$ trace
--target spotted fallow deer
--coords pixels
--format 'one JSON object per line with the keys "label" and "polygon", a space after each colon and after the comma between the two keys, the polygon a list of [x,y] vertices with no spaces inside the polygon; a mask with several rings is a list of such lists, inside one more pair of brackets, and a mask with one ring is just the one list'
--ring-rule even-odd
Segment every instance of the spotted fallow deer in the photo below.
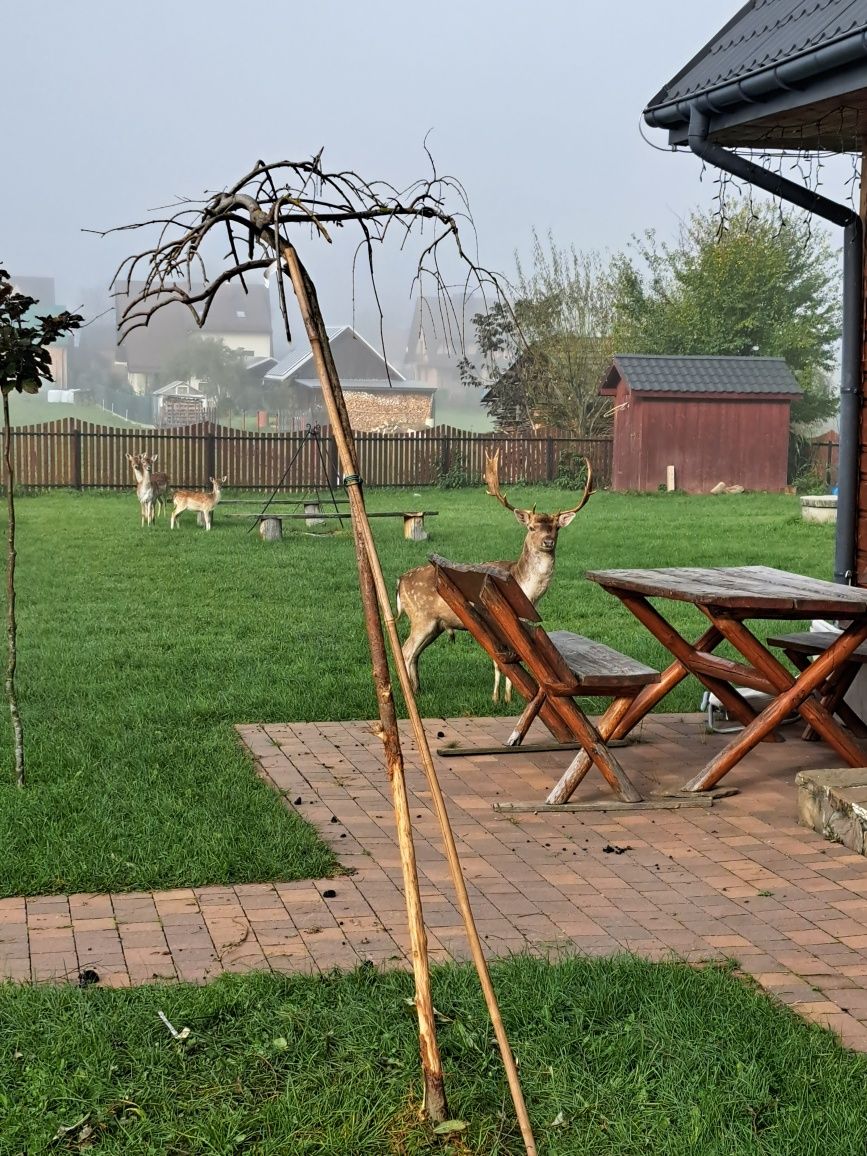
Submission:
{"label": "spotted fallow deer", "polygon": [[[522,590],[534,604],[544,595],[553,576],[557,538],[560,530],[569,525],[588,500],[592,492],[592,468],[587,460],[587,479],[580,502],[574,508],[549,514],[514,507],[501,491],[498,478],[499,456],[499,451],[492,455],[486,454],[485,478],[488,495],[496,498],[527,530],[521,553],[517,561],[498,561],[493,564],[512,573]],[[461,622],[436,591],[436,574],[433,565],[429,564],[409,571],[399,579],[397,600],[398,616],[405,613],[410,620],[410,633],[402,647],[413,690],[419,691],[418,659],[422,651],[442,633],[447,631],[451,637],[455,630],[464,629]],[[499,671],[495,666],[495,702],[498,694]]]}
{"label": "spotted fallow deer", "polygon": [[151,480],[155,507],[157,516],[164,512],[166,504],[169,484],[168,475],[164,472],[159,472],[152,470],[158,459],[158,454],[151,455],[144,453],[140,455],[141,461],[149,463],[151,467]]}
{"label": "spotted fallow deer", "polygon": [[182,512],[189,510],[202,513],[206,531],[211,531],[212,520],[211,516],[214,508],[220,501],[222,488],[227,481],[227,477],[218,478],[209,478],[213,488],[210,493],[202,491],[175,490],[173,497],[173,508],[170,525],[174,530],[177,519]]}
{"label": "spotted fallow deer", "polygon": [[153,524],[155,501],[151,466],[149,462],[145,462],[141,454],[130,455],[126,454],[127,459],[132,469],[136,482],[136,493],[140,504],[141,516],[141,526]]}

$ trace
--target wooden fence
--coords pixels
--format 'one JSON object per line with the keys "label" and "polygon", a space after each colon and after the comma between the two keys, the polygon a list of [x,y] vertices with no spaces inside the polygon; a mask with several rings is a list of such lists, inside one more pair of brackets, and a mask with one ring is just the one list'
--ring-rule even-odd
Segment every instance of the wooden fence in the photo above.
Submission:
{"label": "wooden fence", "polygon": [[[203,486],[211,476],[227,476],[231,488],[296,492],[326,485],[325,467],[333,486],[340,482],[335,445],[326,426],[315,440],[300,432],[254,433],[208,423],[167,430],[109,428],[67,417],[58,421],[15,429],[13,439],[14,469],[18,486],[34,488],[128,488],[134,481],[125,455],[145,451],[158,455],[158,469],[166,472],[173,487]],[[528,437],[470,433],[443,425],[414,435],[355,434],[361,473],[368,487],[432,486],[444,473],[455,479],[463,473],[470,485],[482,480],[485,453],[500,449],[500,479],[504,484],[550,482],[556,478],[565,454],[589,457],[599,486],[610,484],[612,449],[611,438],[582,439],[554,430]]]}

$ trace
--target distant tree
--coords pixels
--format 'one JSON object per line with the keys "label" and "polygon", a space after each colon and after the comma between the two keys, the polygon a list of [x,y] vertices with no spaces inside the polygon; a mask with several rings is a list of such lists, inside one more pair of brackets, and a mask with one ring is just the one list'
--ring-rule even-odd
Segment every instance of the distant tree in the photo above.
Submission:
{"label": "distant tree", "polygon": [[482,402],[499,428],[530,428],[541,425],[558,426],[588,437],[603,433],[610,428],[608,400],[599,397],[598,389],[605,367],[614,351],[612,338],[614,297],[607,268],[598,254],[559,248],[549,233],[545,246],[534,231],[531,263],[526,267],[516,258],[517,271],[513,309],[498,303],[487,313],[474,317],[481,362],[479,368],[465,360],[462,364],[463,382],[483,388]]}
{"label": "distant tree", "polygon": [[35,316],[36,299],[16,291],[7,270],[0,268],[0,388],[2,392],[4,427],[3,439],[8,522],[7,533],[7,641],[8,645],[5,689],[12,722],[16,784],[23,788],[25,780],[24,734],[18,703],[15,680],[17,663],[17,636],[15,574],[16,564],[14,482],[9,396],[12,391],[37,394],[43,381],[53,381],[49,347],[65,334],[79,327],[83,320],[80,315],[63,312],[57,315]]}
{"label": "distant tree", "polygon": [[815,422],[833,415],[837,402],[829,385],[828,371],[833,367],[840,330],[840,284],[836,257],[824,233],[811,232],[807,224],[796,219],[780,222],[770,207],[755,208],[741,202],[726,217],[723,228],[714,213],[694,212],[674,244],[661,243],[652,230],[633,242],[634,256],[622,255],[614,261],[615,337],[619,352],[679,355],[777,356],[785,359],[805,393],[792,407],[792,424]]}
{"label": "distant tree", "polygon": [[217,398],[218,402],[237,408],[254,408],[264,402],[264,392],[261,379],[257,381],[246,370],[248,355],[242,351],[228,347],[222,339],[192,335],[183,347],[170,357],[161,374],[166,384],[174,380],[194,381],[202,383],[202,390]]}

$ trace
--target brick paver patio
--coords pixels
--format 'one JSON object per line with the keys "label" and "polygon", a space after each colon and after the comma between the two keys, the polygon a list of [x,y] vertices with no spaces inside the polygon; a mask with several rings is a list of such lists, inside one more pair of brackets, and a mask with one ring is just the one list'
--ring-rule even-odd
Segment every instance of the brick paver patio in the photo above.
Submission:
{"label": "brick paver patio", "polygon": [[[792,727],[787,743],[763,744],[724,780],[742,792],[702,810],[501,815],[490,807],[495,800],[540,801],[571,757],[563,752],[437,760],[480,931],[492,956],[522,949],[608,954],[625,949],[654,958],[737,959],[742,970],[805,1016],[834,1028],[848,1045],[867,1050],[867,860],[796,825],[794,775],[798,770],[838,765],[827,746],[799,742]],[[367,722],[242,726],[238,730],[269,782],[321,831],[351,874],[316,881],[186,889],[155,893],[0,899],[0,976],[17,980],[77,979],[84,969],[93,969],[103,984],[125,985],[159,979],[204,980],[226,970],[316,971],[364,961],[399,964],[406,959],[405,917],[389,793],[377,738]],[[426,918],[434,958],[464,958],[468,954],[423,776],[408,736],[405,747]],[[644,791],[678,786],[726,740],[704,734],[703,716],[656,716],[647,719],[638,741],[617,753],[630,775]],[[510,719],[428,720],[432,745],[500,743],[510,729]],[[579,790],[579,799],[610,798],[592,773]]]}

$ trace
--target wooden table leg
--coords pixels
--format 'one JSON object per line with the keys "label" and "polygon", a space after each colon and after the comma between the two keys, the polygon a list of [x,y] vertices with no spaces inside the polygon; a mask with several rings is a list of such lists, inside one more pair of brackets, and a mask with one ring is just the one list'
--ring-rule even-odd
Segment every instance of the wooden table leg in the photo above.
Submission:
{"label": "wooden table leg", "polygon": [[[642,801],[642,797],[611,751],[605,745],[605,740],[611,736],[593,725],[573,698],[564,697],[551,700],[553,705],[568,721],[568,725],[573,728],[584,747],[588,770],[591,763],[596,765],[614,791],[626,802]],[[603,717],[606,721],[606,730],[612,730],[619,711],[615,710],[623,700],[616,700]],[[578,776],[575,787],[586,774],[586,770]],[[548,802],[559,789],[555,788]],[[563,797],[568,798],[571,791]]]}
{"label": "wooden table leg", "polygon": [[[700,651],[708,651],[708,646],[704,641],[709,635],[713,640],[710,650],[721,641],[724,635],[714,626],[694,644],[687,642],[644,597],[618,591],[614,591],[628,609],[678,661],[663,674],[663,681],[671,673],[672,681],[666,686],[669,690],[689,674],[693,674],[708,690],[714,693],[729,713],[746,727],[756,718],[756,712],[742,695],[729,683],[693,669],[692,658]],[[645,715],[662,696],[662,692],[655,696],[643,692],[636,701],[636,710],[639,699]],[[644,688],[647,692],[658,691],[661,683]],[[632,726],[636,721],[630,711],[629,720]],[[774,736],[773,741],[782,741],[781,736]]]}
{"label": "wooden table leg", "polygon": [[867,764],[867,753],[841,729],[824,707],[810,696],[827,681],[830,674],[853,653],[867,637],[867,620],[849,627],[832,646],[795,679],[790,673],[741,622],[707,610],[723,634],[751,664],[779,688],[780,694],[742,733],[685,785],[685,790],[697,791],[710,789],[767,734],[771,732],[795,708],[851,766]]}

